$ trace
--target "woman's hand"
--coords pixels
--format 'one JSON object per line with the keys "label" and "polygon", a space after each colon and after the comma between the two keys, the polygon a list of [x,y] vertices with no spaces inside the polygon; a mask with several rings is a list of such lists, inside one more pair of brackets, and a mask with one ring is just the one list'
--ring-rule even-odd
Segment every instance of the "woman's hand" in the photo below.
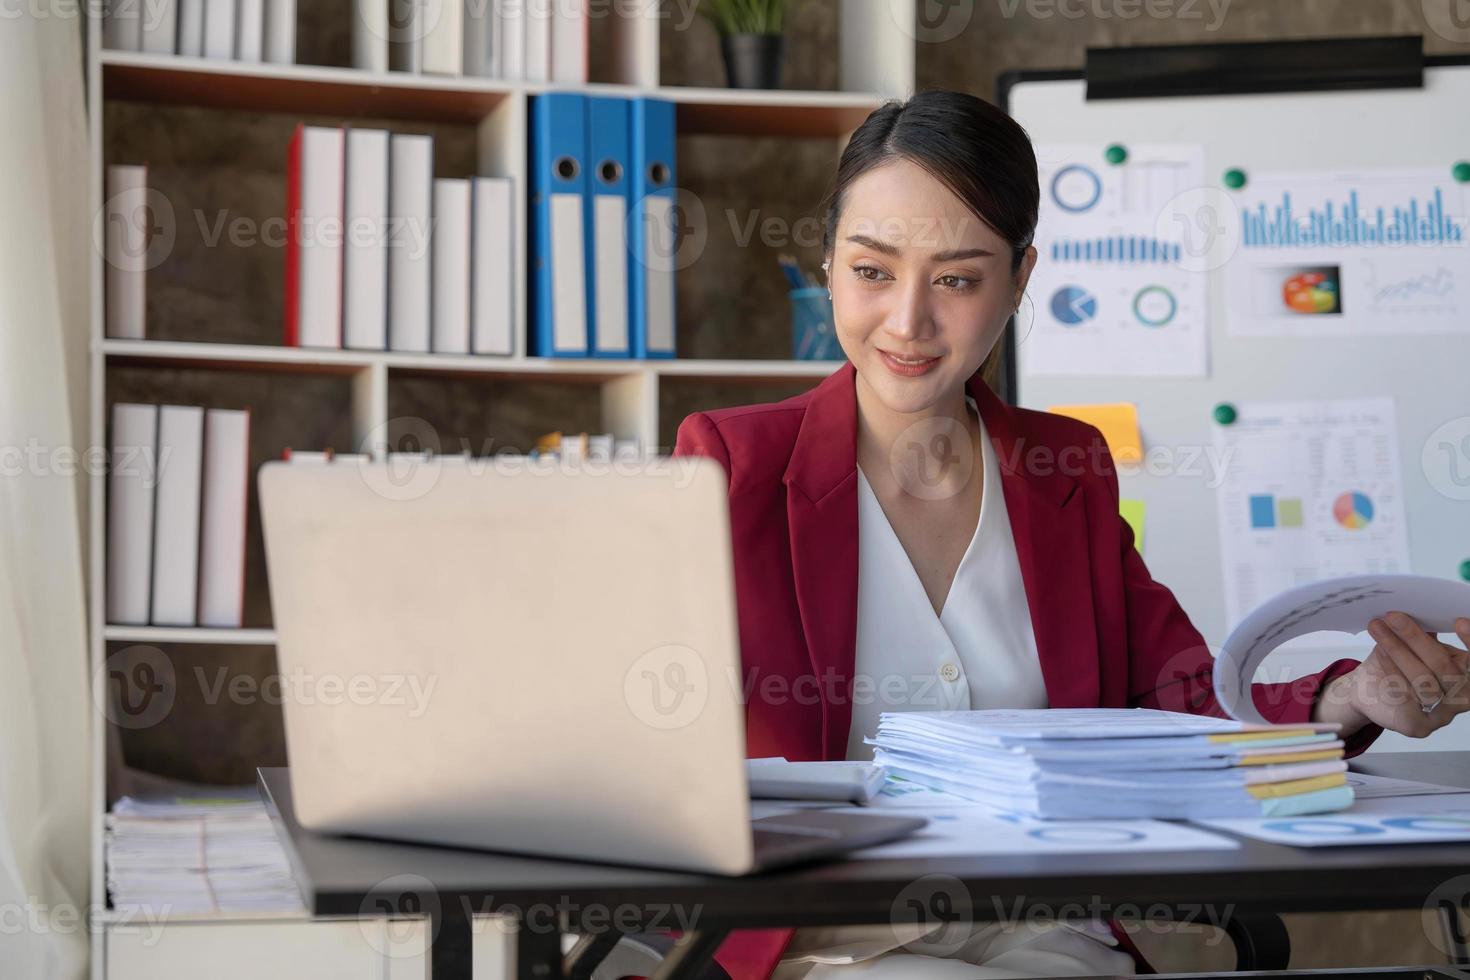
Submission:
{"label": "woman's hand", "polygon": [[1371,722],[1411,737],[1424,737],[1448,724],[1455,716],[1470,709],[1470,617],[1456,619],[1455,631],[1466,650],[1440,642],[1404,613],[1395,612],[1369,623],[1368,631],[1377,644],[1367,659],[1351,672],[1330,682],[1319,694],[1312,720],[1339,723],[1344,738]]}

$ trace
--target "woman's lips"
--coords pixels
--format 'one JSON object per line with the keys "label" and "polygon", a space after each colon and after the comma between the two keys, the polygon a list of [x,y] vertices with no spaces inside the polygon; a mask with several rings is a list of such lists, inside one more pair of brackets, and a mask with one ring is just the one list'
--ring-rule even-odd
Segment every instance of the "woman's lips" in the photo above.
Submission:
{"label": "woman's lips", "polygon": [[878,355],[890,372],[901,377],[917,377],[928,373],[937,366],[941,358],[937,356],[924,358],[897,355],[878,348]]}

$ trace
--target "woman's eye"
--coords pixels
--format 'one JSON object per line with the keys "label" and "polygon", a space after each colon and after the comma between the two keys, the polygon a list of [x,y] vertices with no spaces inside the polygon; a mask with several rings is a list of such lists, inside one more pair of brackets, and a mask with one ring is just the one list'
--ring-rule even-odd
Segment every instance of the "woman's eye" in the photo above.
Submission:
{"label": "woman's eye", "polygon": [[941,276],[938,282],[947,288],[959,291],[967,290],[976,284],[978,280],[956,275]]}
{"label": "woman's eye", "polygon": [[883,271],[874,267],[860,266],[854,266],[853,270],[859,279],[864,281],[871,282],[880,281],[887,276]]}

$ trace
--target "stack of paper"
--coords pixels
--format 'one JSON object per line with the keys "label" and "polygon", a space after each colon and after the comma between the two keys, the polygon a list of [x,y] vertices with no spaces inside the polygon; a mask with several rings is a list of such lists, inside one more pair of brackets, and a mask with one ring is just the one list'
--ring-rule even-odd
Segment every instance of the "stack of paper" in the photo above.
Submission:
{"label": "stack of paper", "polygon": [[880,717],[874,760],[893,774],[1009,813],[1038,818],[1140,818],[1185,819],[1245,816],[1284,816],[1340,810],[1352,804],[1354,794],[1346,779],[1342,743],[1329,725],[1271,726],[1155,710],[1093,708],[884,713]]}
{"label": "stack of paper", "polygon": [[115,909],[148,909],[152,914],[268,912],[305,912],[284,853],[256,790],[251,786],[206,797],[121,798],[107,817],[106,850],[107,882]]}

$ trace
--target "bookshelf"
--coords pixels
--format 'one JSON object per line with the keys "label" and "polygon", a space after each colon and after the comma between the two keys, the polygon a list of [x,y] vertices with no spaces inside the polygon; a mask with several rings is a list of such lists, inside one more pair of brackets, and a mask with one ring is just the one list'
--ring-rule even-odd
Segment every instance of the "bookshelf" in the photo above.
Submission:
{"label": "bookshelf", "polygon": [[[686,411],[786,397],[828,375],[835,365],[760,355],[651,360],[551,360],[527,355],[527,125],[530,96],[565,86],[487,79],[368,72],[338,65],[249,63],[105,50],[98,21],[87,29],[90,208],[101,213],[107,164],[145,162],[118,150],[117,130],[137,119],[174,112],[250,121],[256,142],[297,120],[358,121],[419,131],[444,126],[457,136],[449,150],[473,161],[459,172],[511,178],[516,183],[515,350],[506,357],[278,347],[280,312],[237,277],[219,276],[217,303],[249,310],[236,331],[207,338],[173,322],[141,341],[104,337],[104,254],[93,250],[89,372],[90,444],[106,447],[111,404],[132,399],[227,405],[249,396],[253,411],[251,469],[306,431],[294,448],[351,450],[402,417],[426,417],[449,438],[482,439],[489,433],[512,446],[541,430],[591,428],[666,448]],[[914,22],[916,0],[815,0],[816,15],[836,19],[838,90],[750,91],[679,85],[660,78],[661,46],[682,42],[659,20],[659,5],[636,5],[642,14],[593,27],[593,81],[574,90],[623,97],[654,96],[676,102],[679,137],[826,141],[836,152],[862,120],[887,97],[903,97],[913,90],[915,41],[898,21]],[[334,974],[332,957],[346,957],[338,924],[324,923],[320,945],[301,939],[303,922],[268,916],[188,917],[176,929],[220,931],[179,935],[165,944],[175,954],[150,956],[118,917],[104,912],[92,940],[92,980],[198,975],[178,949],[209,948],[221,970],[237,962],[240,976],[256,976],[251,952],[289,934],[299,953],[300,977]],[[106,478],[92,473],[88,509],[88,574],[90,657],[97,704],[105,703],[107,657],[133,644],[232,658],[274,644],[252,487],[245,629],[113,625],[105,622]],[[92,726],[92,908],[107,908],[102,822],[108,803],[109,725]],[[498,414],[491,434],[443,406],[475,401]],[[149,274],[150,312],[171,296],[154,294],[155,280],[170,271],[167,263]],[[298,57],[310,26],[305,2],[298,19]],[[537,418],[542,405],[565,400],[555,417]],[[785,305],[765,311],[774,322],[790,321]],[[274,148],[284,175],[285,141]],[[175,260],[200,264],[199,254]],[[312,424],[299,422],[303,405]]]}

